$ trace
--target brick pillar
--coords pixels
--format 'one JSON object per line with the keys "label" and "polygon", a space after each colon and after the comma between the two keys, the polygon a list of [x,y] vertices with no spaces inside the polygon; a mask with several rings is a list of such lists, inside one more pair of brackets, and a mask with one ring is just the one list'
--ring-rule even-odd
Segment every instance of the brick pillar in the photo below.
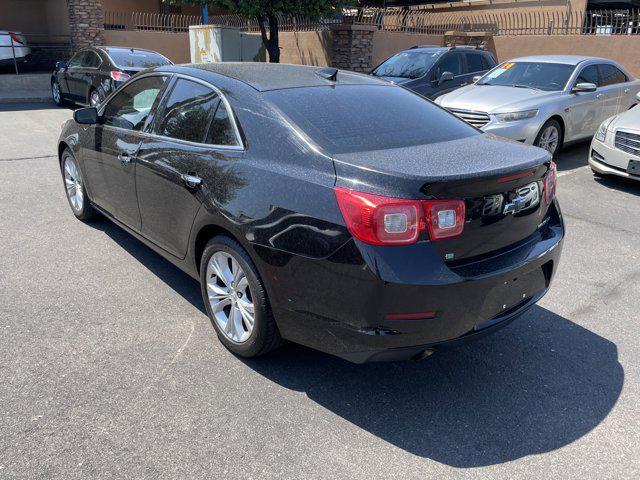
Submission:
{"label": "brick pillar", "polygon": [[372,69],[373,38],[374,34],[377,29],[375,26],[365,25],[340,24],[331,27],[332,33],[332,63],[334,67],[359,72],[368,72]]}
{"label": "brick pillar", "polygon": [[104,45],[104,16],[102,6],[102,0],[67,0],[72,49],[74,52],[82,48],[89,46]]}

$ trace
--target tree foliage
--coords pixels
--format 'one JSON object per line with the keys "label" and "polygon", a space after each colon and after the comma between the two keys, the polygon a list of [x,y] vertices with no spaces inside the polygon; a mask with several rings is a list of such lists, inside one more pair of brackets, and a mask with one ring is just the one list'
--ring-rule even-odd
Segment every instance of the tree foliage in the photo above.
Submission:
{"label": "tree foliage", "polygon": [[334,13],[346,4],[353,4],[358,2],[346,0],[195,0],[170,0],[171,3],[196,3],[203,6],[228,9],[231,13],[235,13],[250,19],[256,19],[260,26],[262,41],[269,54],[269,61],[278,63],[280,57],[278,31],[278,12],[287,15],[300,15],[315,20],[320,19],[323,15]]}

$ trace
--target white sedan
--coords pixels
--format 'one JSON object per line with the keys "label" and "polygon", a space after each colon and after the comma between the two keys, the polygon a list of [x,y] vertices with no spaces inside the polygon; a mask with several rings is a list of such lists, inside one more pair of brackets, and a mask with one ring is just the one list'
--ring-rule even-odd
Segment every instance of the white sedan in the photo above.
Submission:
{"label": "white sedan", "polygon": [[[602,123],[592,141],[590,150],[589,163],[595,175],[615,175],[640,180],[640,107],[636,106],[630,110],[609,118]],[[640,101],[640,92],[637,96]]]}
{"label": "white sedan", "polygon": [[0,66],[14,65],[14,55],[15,57],[15,62],[22,63],[27,61],[31,54],[31,49],[27,46],[27,42],[24,36],[19,32],[0,30]]}

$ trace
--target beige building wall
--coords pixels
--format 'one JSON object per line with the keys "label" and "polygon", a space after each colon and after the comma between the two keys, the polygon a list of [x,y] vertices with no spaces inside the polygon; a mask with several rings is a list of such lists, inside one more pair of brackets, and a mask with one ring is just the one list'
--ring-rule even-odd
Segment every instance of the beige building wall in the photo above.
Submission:
{"label": "beige building wall", "polygon": [[518,1],[508,0],[480,0],[472,3],[462,2],[457,2],[437,4],[433,4],[425,9],[435,12],[468,14],[473,13],[493,13],[497,14],[514,12],[523,14],[528,12],[537,11],[553,11],[578,10],[585,10],[588,0],[522,0]]}
{"label": "beige building wall", "polygon": [[409,48],[416,45],[435,45],[439,46],[443,45],[443,35],[437,35],[416,34],[382,31],[376,31],[373,40],[373,55],[372,66],[376,66],[389,57],[401,50]]}
{"label": "beige building wall", "polygon": [[301,32],[280,32],[279,37],[281,49],[281,62],[284,63],[325,66],[331,65],[331,51],[332,39],[330,31],[303,31]]}
{"label": "beige building wall", "polygon": [[0,29],[11,30],[15,30],[27,33],[40,33],[64,35],[69,33],[68,13],[66,0],[0,0]]}
{"label": "beige building wall", "polygon": [[187,63],[190,61],[189,40],[189,35],[187,32],[177,33],[141,31],[128,31],[108,30],[104,32],[105,36],[105,44],[112,46],[118,46],[142,48],[156,51],[164,55],[175,63]]}

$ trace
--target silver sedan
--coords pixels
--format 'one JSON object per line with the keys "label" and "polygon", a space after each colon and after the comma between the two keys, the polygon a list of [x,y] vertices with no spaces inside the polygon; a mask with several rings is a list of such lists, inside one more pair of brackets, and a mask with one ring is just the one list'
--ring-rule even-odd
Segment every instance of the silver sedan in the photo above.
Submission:
{"label": "silver sedan", "polygon": [[640,81],[635,79],[626,69],[613,61],[602,58],[566,55],[549,55],[517,58],[499,65],[480,78],[474,79],[475,83],[437,98],[437,103],[483,131],[544,148],[554,154],[558,152],[564,144],[591,138],[602,121],[632,107],[637,103],[636,95],[640,90]]}

